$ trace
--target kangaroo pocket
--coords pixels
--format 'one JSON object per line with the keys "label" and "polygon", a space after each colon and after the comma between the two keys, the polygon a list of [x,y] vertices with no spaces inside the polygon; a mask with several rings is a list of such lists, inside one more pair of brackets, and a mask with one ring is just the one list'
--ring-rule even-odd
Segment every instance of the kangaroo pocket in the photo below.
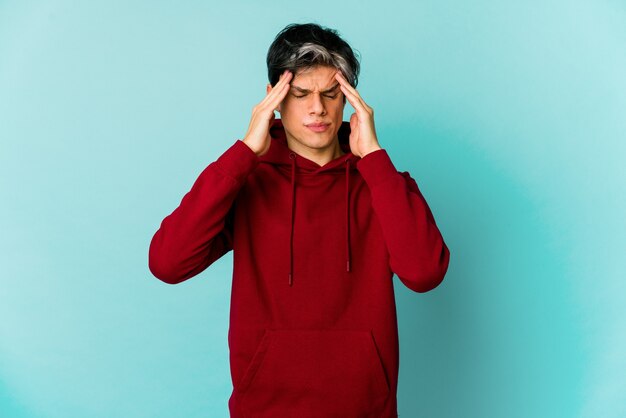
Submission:
{"label": "kangaroo pocket", "polygon": [[378,417],[389,394],[389,387],[383,366],[371,330],[271,330],[267,329],[237,389],[240,396],[241,407],[247,417],[319,417],[323,416],[352,417]]}

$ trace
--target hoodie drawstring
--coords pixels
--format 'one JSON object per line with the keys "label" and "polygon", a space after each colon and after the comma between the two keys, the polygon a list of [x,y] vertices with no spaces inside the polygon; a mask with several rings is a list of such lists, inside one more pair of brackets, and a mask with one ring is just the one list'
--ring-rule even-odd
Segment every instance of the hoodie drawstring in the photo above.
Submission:
{"label": "hoodie drawstring", "polygon": [[[295,208],[295,191],[296,159],[296,155],[294,152],[290,152],[289,157],[292,161],[291,186],[291,210],[290,229],[289,260],[290,264],[288,276],[288,282],[289,286],[293,286],[293,244]],[[350,171],[350,159],[346,159],[345,180],[345,189],[346,229],[346,271],[350,273],[351,267],[350,242],[350,212],[349,203]]]}
{"label": "hoodie drawstring", "polygon": [[293,282],[293,239],[294,225],[295,203],[295,170],[296,168],[295,153],[291,152],[288,157],[292,160],[292,170],[291,183],[292,187],[291,200],[291,215],[290,238],[290,252],[289,256],[290,262],[289,275],[288,273],[289,282],[289,286],[292,286]]}
{"label": "hoodie drawstring", "polygon": [[350,272],[350,265],[351,261],[350,250],[350,227],[349,204],[349,192],[350,160],[346,158],[346,192],[345,196],[346,202],[346,250],[347,272]]}

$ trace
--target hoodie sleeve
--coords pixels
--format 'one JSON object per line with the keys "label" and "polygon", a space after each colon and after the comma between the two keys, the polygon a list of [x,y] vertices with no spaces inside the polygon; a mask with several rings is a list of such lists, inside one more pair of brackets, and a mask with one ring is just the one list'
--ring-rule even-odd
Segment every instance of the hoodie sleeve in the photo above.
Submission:
{"label": "hoodie sleeve", "polygon": [[398,172],[385,149],[381,149],[369,153],[357,161],[357,167],[370,189],[373,208],[380,222],[390,257],[390,268],[409,289],[418,292],[426,292],[438,286],[443,279],[448,268],[450,253],[435,222],[431,211],[414,180],[410,176],[408,172]]}
{"label": "hoodie sleeve", "polygon": [[149,248],[149,269],[154,276],[166,283],[176,284],[197,275],[226,253],[232,249],[232,219],[235,198],[243,185],[248,174],[254,170],[259,162],[259,158],[243,141],[239,139],[216,160],[205,168],[194,183],[191,189],[182,199],[178,207],[169,215],[165,217],[152,239]]}

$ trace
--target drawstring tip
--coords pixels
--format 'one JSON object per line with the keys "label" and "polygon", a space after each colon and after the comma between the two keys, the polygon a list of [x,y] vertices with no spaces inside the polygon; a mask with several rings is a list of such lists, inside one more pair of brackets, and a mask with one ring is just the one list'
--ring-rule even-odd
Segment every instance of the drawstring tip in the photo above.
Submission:
{"label": "drawstring tip", "polygon": [[347,272],[350,272],[350,262],[351,261],[347,260]]}

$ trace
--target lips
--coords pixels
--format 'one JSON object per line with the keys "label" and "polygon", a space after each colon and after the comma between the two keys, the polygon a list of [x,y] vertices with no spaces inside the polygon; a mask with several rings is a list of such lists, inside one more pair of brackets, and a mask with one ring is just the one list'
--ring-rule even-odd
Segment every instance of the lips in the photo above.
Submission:
{"label": "lips", "polygon": [[326,131],[330,125],[331,124],[319,123],[314,123],[305,125],[309,129],[314,132],[319,133]]}

